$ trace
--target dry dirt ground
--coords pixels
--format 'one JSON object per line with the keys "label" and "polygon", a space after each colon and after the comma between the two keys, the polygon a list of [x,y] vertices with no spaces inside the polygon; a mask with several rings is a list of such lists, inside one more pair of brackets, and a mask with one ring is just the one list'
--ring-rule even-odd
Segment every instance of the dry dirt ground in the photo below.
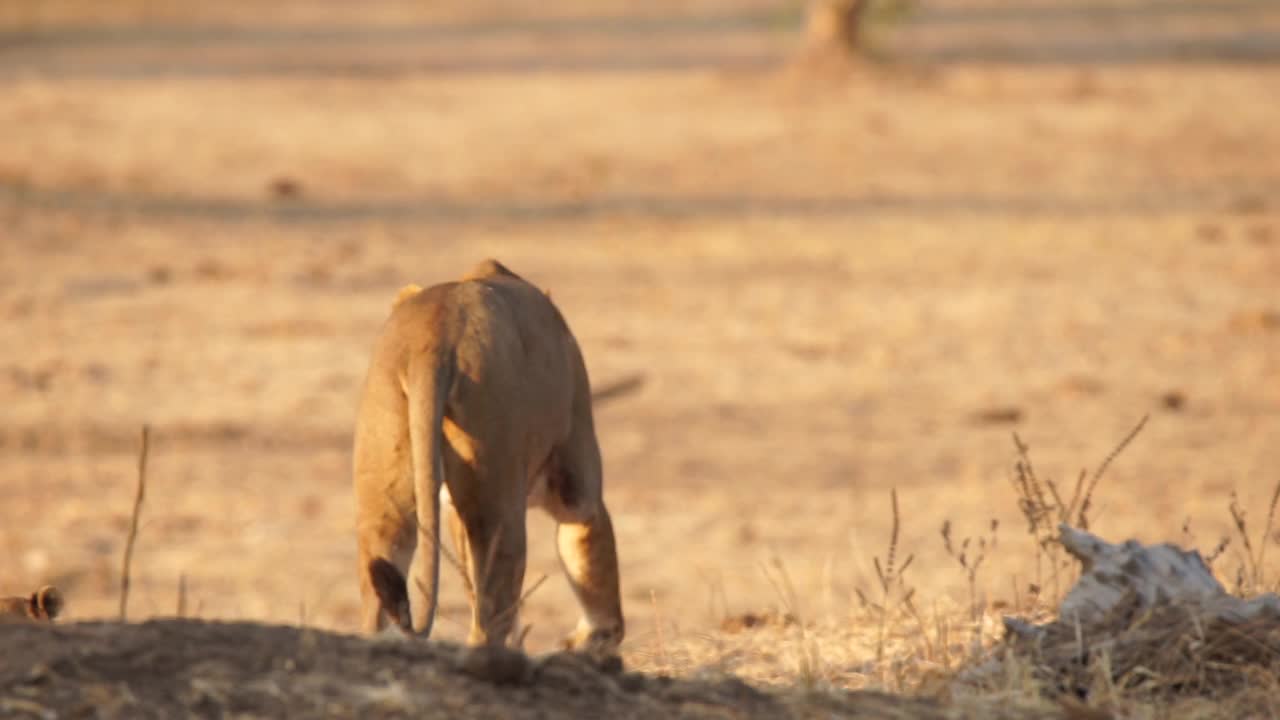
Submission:
{"label": "dry dirt ground", "polygon": [[[733,678],[677,678],[598,667],[571,653],[554,653],[531,662],[519,653],[485,662],[454,646],[402,641],[369,642],[349,636],[292,627],[186,620],[157,620],[131,626],[89,623],[54,629],[0,625],[0,640],[7,647],[30,647],[30,652],[6,653],[0,664],[0,712],[6,717],[91,717],[128,719],[190,717],[466,718],[647,718],[660,717],[717,718],[846,717],[942,719],[948,716],[937,702],[904,699],[876,692],[773,695]],[[1021,717],[1011,711],[1001,717]]]}
{"label": "dry dirt ground", "polygon": [[[451,279],[491,255],[550,290],[578,335],[597,384],[643,374],[642,388],[598,409],[608,497],[619,538],[630,634],[622,652],[629,668],[689,676],[708,666],[780,686],[817,680],[840,688],[897,687],[899,674],[951,665],[972,587],[938,536],[947,519],[957,540],[996,533],[972,586],[986,638],[1000,609],[1027,607],[1029,584],[1049,585],[1010,488],[1014,430],[1030,445],[1040,474],[1071,484],[1147,413],[1146,430],[1112,465],[1093,498],[1093,529],[1112,538],[1169,539],[1209,549],[1234,531],[1226,506],[1237,492],[1257,549],[1280,458],[1280,133],[1273,99],[1280,84],[1280,10],[1268,2],[981,5],[934,2],[900,26],[878,28],[877,47],[897,60],[832,77],[786,67],[800,33],[794,5],[759,3],[543,3],[534,18],[501,3],[361,4],[279,2],[265,19],[244,4],[53,2],[4,6],[0,25],[0,595],[54,582],[66,592],[69,622],[111,618],[133,493],[138,427],[150,422],[155,437],[134,567],[131,619],[174,615],[353,632],[357,613],[349,470],[351,422],[371,342],[399,286]],[[913,670],[876,663],[879,636],[856,594],[879,595],[873,559],[887,555],[892,487],[901,504],[898,554],[924,622],[884,640]],[[548,651],[575,619],[545,518],[531,523],[529,584],[548,576],[526,605],[530,650]],[[446,573],[439,638],[463,638],[467,611],[460,581]],[[1230,582],[1244,560],[1238,537],[1214,566]],[[734,633],[747,613],[800,618]]]}

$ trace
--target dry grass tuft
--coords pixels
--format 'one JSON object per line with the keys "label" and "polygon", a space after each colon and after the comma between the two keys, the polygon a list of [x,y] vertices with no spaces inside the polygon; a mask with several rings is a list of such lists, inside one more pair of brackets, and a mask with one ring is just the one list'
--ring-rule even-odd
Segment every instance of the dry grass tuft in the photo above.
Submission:
{"label": "dry grass tuft", "polygon": [[1062,522],[1087,531],[1093,495],[1101,479],[1114,460],[1127,448],[1145,426],[1149,416],[1144,415],[1131,431],[1114,447],[1091,476],[1083,468],[1078,476],[1071,494],[1065,501],[1055,481],[1051,478],[1039,478],[1030,457],[1030,448],[1015,432],[1012,436],[1017,454],[1014,470],[1013,484],[1018,496],[1018,506],[1028,524],[1028,533],[1037,541],[1036,580],[1031,590],[1033,596],[1040,597],[1044,587],[1044,564],[1048,563],[1053,597],[1060,597],[1063,591],[1063,570],[1069,568],[1070,564],[1057,541],[1057,526]]}
{"label": "dry grass tuft", "polygon": [[[1264,528],[1255,547],[1251,540],[1247,520],[1246,511],[1241,507],[1236,491],[1232,490],[1228,509],[1244,550],[1244,558],[1237,570],[1235,581],[1235,594],[1256,593],[1274,589],[1280,579],[1267,579],[1265,569],[1266,548],[1276,540],[1273,534],[1275,516],[1280,499],[1280,480],[1274,489],[1268,505]],[[1219,547],[1225,547],[1226,539]]]}
{"label": "dry grass tuft", "polygon": [[1010,645],[1014,652],[1029,659],[1034,678],[1048,696],[1065,696],[1099,702],[1168,702],[1188,698],[1227,699],[1246,689],[1266,688],[1280,698],[1280,617],[1263,615],[1247,623],[1218,618],[1205,621],[1190,609],[1174,605],[1143,609],[1133,597],[1098,622],[1085,627],[1064,618],[1047,625],[1045,634],[1035,640],[1013,639]]}

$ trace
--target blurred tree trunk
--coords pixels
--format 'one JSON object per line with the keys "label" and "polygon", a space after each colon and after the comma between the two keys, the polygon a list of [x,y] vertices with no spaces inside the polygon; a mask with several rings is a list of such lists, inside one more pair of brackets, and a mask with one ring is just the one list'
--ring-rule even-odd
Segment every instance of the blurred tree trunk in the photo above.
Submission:
{"label": "blurred tree trunk", "polygon": [[859,42],[865,13],[870,4],[869,0],[809,0],[806,27],[806,50],[810,53],[852,55],[860,50]]}

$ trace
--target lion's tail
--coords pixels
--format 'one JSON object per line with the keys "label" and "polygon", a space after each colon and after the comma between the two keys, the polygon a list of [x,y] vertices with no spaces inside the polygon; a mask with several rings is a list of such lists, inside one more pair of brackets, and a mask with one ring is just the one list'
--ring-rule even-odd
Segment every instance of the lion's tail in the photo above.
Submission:
{"label": "lion's tail", "polygon": [[[426,605],[418,615],[424,619],[418,633],[424,637],[430,636],[436,611],[439,581],[440,539],[440,489],[444,480],[443,445],[443,420],[446,402],[451,390],[456,370],[455,356],[451,348],[440,348],[424,354],[409,366],[407,381],[408,416],[418,525],[417,551],[427,586],[418,588],[423,593]],[[406,633],[413,633],[406,579],[390,562],[375,560],[370,569],[375,589],[383,606]]]}
{"label": "lion's tail", "polygon": [[[440,348],[423,357],[424,362],[417,368],[411,368],[408,380],[409,428],[412,451],[418,522],[418,553],[425,553],[424,574],[428,587],[422,589],[426,598],[425,620],[419,632],[425,637],[430,635],[436,610],[439,580],[440,542],[440,489],[444,481],[443,438],[443,421],[446,403],[454,380],[455,358],[451,348]],[[424,542],[430,543],[430,547],[423,547]]]}

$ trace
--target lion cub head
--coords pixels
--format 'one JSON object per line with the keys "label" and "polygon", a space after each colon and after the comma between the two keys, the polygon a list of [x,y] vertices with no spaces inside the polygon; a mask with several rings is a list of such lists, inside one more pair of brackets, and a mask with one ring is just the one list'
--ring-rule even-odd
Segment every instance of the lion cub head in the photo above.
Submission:
{"label": "lion cub head", "polygon": [[51,622],[59,615],[63,608],[63,600],[59,591],[54,586],[44,586],[27,597],[0,597],[0,622],[7,621],[20,621]]}

